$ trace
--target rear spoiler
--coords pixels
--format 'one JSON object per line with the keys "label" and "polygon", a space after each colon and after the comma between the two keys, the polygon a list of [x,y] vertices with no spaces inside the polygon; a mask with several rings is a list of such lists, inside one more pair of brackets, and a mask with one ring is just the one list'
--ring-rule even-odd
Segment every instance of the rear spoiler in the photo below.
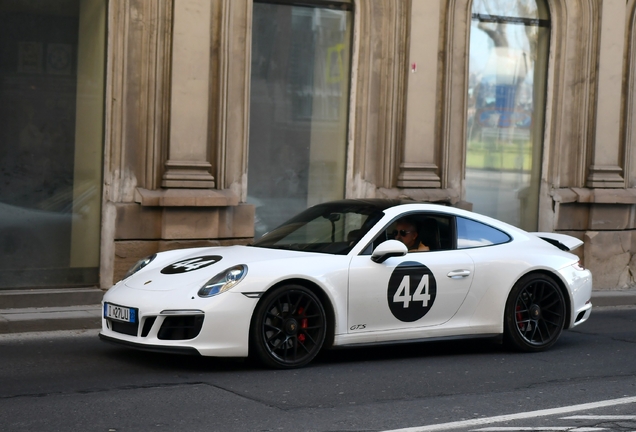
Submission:
{"label": "rear spoiler", "polygon": [[572,251],[574,250],[583,244],[584,242],[570,235],[547,232],[533,232],[533,234],[547,242],[562,250],[567,251]]}

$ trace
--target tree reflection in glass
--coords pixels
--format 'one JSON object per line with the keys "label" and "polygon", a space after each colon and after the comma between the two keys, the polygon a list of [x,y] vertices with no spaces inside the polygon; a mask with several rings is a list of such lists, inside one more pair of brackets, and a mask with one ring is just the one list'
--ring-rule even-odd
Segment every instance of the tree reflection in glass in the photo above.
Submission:
{"label": "tree reflection in glass", "polygon": [[541,150],[542,150],[545,103],[545,88],[550,30],[549,12],[544,0],[475,0],[473,4],[470,42],[466,158],[466,200],[473,203],[474,210],[529,230],[537,230]]}

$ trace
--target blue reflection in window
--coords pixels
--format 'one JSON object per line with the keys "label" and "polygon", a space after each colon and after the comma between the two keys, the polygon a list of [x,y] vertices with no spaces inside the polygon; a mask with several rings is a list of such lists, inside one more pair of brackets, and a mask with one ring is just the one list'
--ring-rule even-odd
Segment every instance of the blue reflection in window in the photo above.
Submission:
{"label": "blue reflection in window", "polygon": [[462,249],[494,245],[508,242],[512,239],[507,234],[497,229],[482,223],[460,217],[456,218],[458,239],[457,242],[457,249]]}

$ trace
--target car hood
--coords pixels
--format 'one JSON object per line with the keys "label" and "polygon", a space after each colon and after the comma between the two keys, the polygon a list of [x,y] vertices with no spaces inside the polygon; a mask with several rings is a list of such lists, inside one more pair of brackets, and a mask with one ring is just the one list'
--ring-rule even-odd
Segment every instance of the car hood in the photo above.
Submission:
{"label": "car hood", "polygon": [[282,259],[286,260],[314,255],[314,253],[262,248],[246,246],[229,246],[227,247],[219,247],[188,249],[159,253],[152,263],[124,281],[125,285],[129,288],[152,291],[166,291],[178,289],[190,288],[194,285],[201,286],[216,275],[229,268],[241,264],[247,264],[249,273],[250,266],[263,262]]}

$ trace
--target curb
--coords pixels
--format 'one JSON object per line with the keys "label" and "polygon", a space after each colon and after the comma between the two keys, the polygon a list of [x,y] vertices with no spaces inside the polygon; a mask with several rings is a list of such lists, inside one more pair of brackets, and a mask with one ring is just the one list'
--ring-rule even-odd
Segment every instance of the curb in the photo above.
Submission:
{"label": "curb", "polygon": [[70,306],[62,307],[25,308],[5,309],[0,309],[0,334],[21,333],[49,331],[68,330],[97,329],[101,328],[101,305],[95,305]]}
{"label": "curb", "polygon": [[[0,334],[24,333],[67,330],[85,330],[101,328],[101,305],[96,303],[91,305],[56,307],[16,308],[0,309]],[[636,289],[627,291],[595,291],[592,295],[592,303],[594,307],[636,306]]]}
{"label": "curb", "polygon": [[594,307],[615,306],[631,306],[636,305],[636,290],[628,290],[624,291],[593,291],[591,300]]}

